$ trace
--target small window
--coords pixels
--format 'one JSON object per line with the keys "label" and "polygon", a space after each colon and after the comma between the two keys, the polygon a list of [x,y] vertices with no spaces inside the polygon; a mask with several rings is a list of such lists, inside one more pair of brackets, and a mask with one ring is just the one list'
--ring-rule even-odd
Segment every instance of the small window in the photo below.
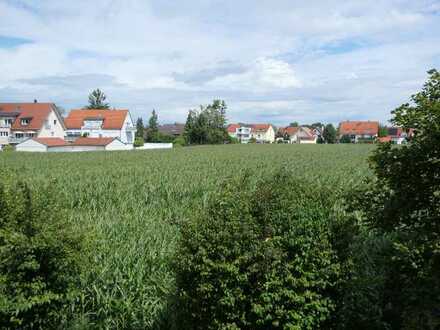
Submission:
{"label": "small window", "polygon": [[54,120],[53,123],[55,126],[57,124],[57,120]]}
{"label": "small window", "polygon": [[30,121],[30,119],[25,118],[27,119],[21,119],[21,124],[22,126],[26,126],[29,125]]}

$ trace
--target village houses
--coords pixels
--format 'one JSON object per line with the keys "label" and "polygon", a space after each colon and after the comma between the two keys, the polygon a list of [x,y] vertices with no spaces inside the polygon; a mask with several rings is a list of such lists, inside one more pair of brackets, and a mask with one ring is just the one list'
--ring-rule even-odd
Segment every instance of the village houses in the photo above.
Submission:
{"label": "village houses", "polygon": [[16,145],[30,138],[59,138],[63,139],[65,128],[63,119],[56,106],[52,103],[39,103],[35,101],[34,103],[0,103],[0,149],[6,145]]}
{"label": "village houses", "polygon": [[278,134],[279,138],[277,138],[277,141],[290,143],[311,144],[316,144],[318,139],[318,135],[315,130],[308,127],[302,126],[293,127],[292,125],[288,127],[282,128],[279,129]]}
{"label": "village houses", "polygon": [[378,137],[379,131],[379,121],[344,121],[339,124],[339,138],[346,137],[350,139],[352,143],[357,143],[361,141],[374,141]]}
{"label": "village houses", "polygon": [[253,138],[256,143],[273,143],[275,140],[275,130],[272,124],[230,124],[227,129],[230,136],[238,139],[242,143],[249,143]]}

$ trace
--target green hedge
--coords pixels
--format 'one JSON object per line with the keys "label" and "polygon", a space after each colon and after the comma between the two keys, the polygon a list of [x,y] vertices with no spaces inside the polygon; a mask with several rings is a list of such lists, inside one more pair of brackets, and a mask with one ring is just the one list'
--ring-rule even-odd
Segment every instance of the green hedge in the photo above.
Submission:
{"label": "green hedge", "polygon": [[252,186],[247,179],[229,184],[210,200],[205,210],[183,229],[176,262],[178,297],[178,324],[180,329],[316,329],[329,319],[335,305],[330,296],[340,274],[340,267],[330,243],[330,219],[333,202],[330,191],[315,188],[309,183],[296,180],[286,173],[279,173]]}

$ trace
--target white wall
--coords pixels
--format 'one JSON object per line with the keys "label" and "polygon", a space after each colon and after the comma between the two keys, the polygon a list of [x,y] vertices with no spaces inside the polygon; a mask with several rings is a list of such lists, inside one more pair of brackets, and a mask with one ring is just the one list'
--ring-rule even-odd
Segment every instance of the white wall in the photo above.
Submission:
{"label": "white wall", "polygon": [[[51,137],[64,138],[64,130],[59,117],[56,115],[54,110],[53,110],[49,113],[48,117],[43,125],[41,129],[38,133],[37,137]],[[56,124],[54,124],[54,120],[56,120]],[[48,125],[46,129],[46,121]]]}
{"label": "white wall", "polygon": [[113,141],[105,147],[105,150],[111,151],[118,150],[132,150],[133,148],[133,144],[126,144],[118,140],[115,140]]}
{"label": "white wall", "polygon": [[93,151],[101,151],[105,150],[105,146],[77,146],[71,145],[72,146],[66,146],[49,147],[47,152],[74,152]]}
{"label": "white wall", "polygon": [[46,152],[48,147],[35,141],[31,139],[30,139],[16,145],[16,151],[35,152]]}
{"label": "white wall", "polygon": [[135,148],[137,150],[143,150],[160,149],[171,149],[173,148],[173,144],[171,143],[145,143],[144,146]]}

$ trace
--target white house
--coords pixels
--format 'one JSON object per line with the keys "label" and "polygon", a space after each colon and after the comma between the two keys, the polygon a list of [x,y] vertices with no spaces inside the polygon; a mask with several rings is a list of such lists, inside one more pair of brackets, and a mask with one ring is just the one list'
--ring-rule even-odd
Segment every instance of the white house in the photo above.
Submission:
{"label": "white house", "polygon": [[130,114],[128,110],[90,110],[82,109],[80,110],[71,110],[64,122],[66,127],[66,140],[73,141],[79,137],[84,136],[95,138],[109,137],[118,138],[121,142],[133,146],[136,129]]}
{"label": "white house", "polygon": [[5,145],[15,145],[32,137],[43,138],[49,137],[54,138],[63,138],[65,129],[63,119],[54,103],[41,103],[35,102],[33,103],[0,103],[0,148]]}
{"label": "white house", "polygon": [[275,130],[271,124],[230,124],[227,129],[230,136],[238,139],[242,143],[248,143],[251,138],[255,139],[257,143],[273,143],[275,140]]}
{"label": "white house", "polygon": [[313,144],[317,144],[318,135],[311,129],[307,127],[296,127],[288,126],[290,127],[280,128],[280,132],[282,136],[280,139],[284,141],[288,141],[288,143]]}
{"label": "white house", "polygon": [[71,152],[94,151],[132,150],[132,145],[124,143],[118,138],[95,138],[81,137],[72,142],[66,141],[60,138],[30,138],[21,143],[16,146],[16,151],[31,152]]}
{"label": "white house", "polygon": [[339,138],[342,138],[344,136],[348,136],[353,143],[357,143],[361,140],[369,140],[374,141],[378,137],[379,129],[379,121],[344,121],[339,124]]}

